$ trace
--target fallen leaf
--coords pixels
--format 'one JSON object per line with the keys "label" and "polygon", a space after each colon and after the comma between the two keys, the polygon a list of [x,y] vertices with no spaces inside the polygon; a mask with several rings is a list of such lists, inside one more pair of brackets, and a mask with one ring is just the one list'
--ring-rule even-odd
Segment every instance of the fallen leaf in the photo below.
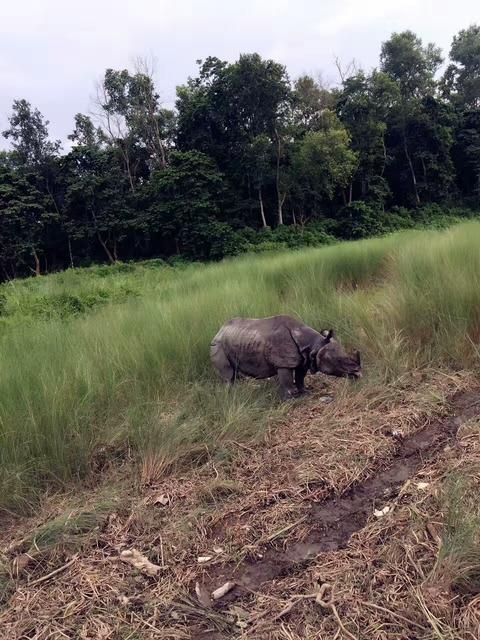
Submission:
{"label": "fallen leaf", "polygon": [[212,561],[212,556],[199,556],[197,560],[199,564],[202,564],[210,561],[211,559]]}
{"label": "fallen leaf", "polygon": [[388,505],[383,508],[384,509],[378,510],[374,510],[374,514],[377,518],[382,517],[389,513],[390,509],[392,509]]}
{"label": "fallen leaf", "polygon": [[203,606],[209,608],[211,607],[213,603],[210,595],[206,588],[202,585],[197,582],[195,586],[195,590],[199,603]]}
{"label": "fallen leaf", "polygon": [[223,585],[212,592],[212,596],[213,600],[217,600],[221,598],[227,594],[228,592],[234,588],[236,583],[232,581],[228,581]]}
{"label": "fallen leaf", "polygon": [[216,554],[220,554],[224,552],[224,549],[221,547],[214,547],[213,550]]}
{"label": "fallen leaf", "polygon": [[429,487],[430,483],[426,482],[418,482],[416,485],[418,489],[423,490],[427,489]]}
{"label": "fallen leaf", "polygon": [[170,498],[168,495],[162,494],[155,498],[153,504],[155,505],[159,504],[163,506],[167,506],[170,502]]}
{"label": "fallen leaf", "polygon": [[143,573],[150,576],[156,576],[159,572],[161,568],[159,565],[156,565],[151,562],[136,549],[131,549],[129,550],[125,550],[120,553],[120,558],[122,561],[130,564]]}
{"label": "fallen leaf", "polygon": [[24,553],[19,555],[14,559],[13,563],[15,574],[19,575],[25,570],[29,563],[33,560],[32,556],[26,553]]}

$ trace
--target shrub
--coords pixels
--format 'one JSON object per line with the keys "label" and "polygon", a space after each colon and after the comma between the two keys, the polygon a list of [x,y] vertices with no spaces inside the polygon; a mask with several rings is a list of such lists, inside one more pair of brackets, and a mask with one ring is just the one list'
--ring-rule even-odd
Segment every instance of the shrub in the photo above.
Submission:
{"label": "shrub", "polygon": [[412,212],[408,209],[404,207],[394,207],[387,212],[382,212],[381,216],[383,231],[396,231],[406,229],[410,229],[415,227],[415,222],[412,216]]}
{"label": "shrub", "polygon": [[309,246],[316,246],[330,243],[335,239],[323,230],[308,227],[292,226],[281,226],[272,231],[272,237],[275,242],[279,242],[284,244],[289,248],[294,249]]}
{"label": "shrub", "polygon": [[244,238],[227,223],[212,219],[207,222],[199,224],[188,230],[188,236],[182,238],[185,249],[185,254],[188,258],[217,261],[222,259],[227,256],[232,256],[244,252],[248,249],[248,244]]}
{"label": "shrub", "polygon": [[249,250],[258,253],[273,251],[277,251],[286,250],[288,247],[286,243],[270,241],[267,240],[250,246]]}
{"label": "shrub", "polygon": [[337,235],[344,239],[360,239],[381,234],[385,230],[382,224],[381,217],[381,212],[374,206],[361,201],[356,201],[349,204],[341,209],[339,214],[337,228]]}

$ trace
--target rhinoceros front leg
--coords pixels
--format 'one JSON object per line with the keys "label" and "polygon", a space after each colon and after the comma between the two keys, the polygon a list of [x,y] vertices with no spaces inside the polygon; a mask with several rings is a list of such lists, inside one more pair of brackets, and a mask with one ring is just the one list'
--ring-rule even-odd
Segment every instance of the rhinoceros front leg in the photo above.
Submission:
{"label": "rhinoceros front leg", "polygon": [[297,389],[300,394],[306,393],[307,391],[304,385],[304,380],[308,370],[303,367],[297,367],[295,370],[295,385]]}
{"label": "rhinoceros front leg", "polygon": [[299,395],[299,391],[294,383],[293,374],[293,370],[286,368],[279,368],[277,372],[282,394],[285,399],[296,397]]}

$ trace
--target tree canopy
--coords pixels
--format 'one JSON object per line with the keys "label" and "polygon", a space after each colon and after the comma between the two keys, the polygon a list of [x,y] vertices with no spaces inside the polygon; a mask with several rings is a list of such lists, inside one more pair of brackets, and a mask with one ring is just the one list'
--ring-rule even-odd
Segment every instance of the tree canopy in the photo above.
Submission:
{"label": "tree canopy", "polygon": [[49,136],[49,121],[24,98],[14,100],[4,136],[10,149],[0,153],[0,278],[8,278],[96,262],[180,256],[190,259],[218,259],[236,253],[258,241],[265,248],[274,236],[290,246],[313,238],[356,237],[394,227],[408,207],[409,223],[422,218],[423,208],[454,205],[480,209],[480,25],[471,25],[455,35],[442,73],[444,55],[434,43],[425,43],[411,30],[393,34],[381,47],[378,67],[366,72],[353,64],[341,71],[339,84],[332,87],[307,74],[292,80],[284,65],[256,54],[243,54],[233,63],[212,56],[198,62],[198,72],[178,88],[174,110],[163,107],[149,64],[138,59],[133,69],[106,69],[91,114],[76,113],[66,147]]}

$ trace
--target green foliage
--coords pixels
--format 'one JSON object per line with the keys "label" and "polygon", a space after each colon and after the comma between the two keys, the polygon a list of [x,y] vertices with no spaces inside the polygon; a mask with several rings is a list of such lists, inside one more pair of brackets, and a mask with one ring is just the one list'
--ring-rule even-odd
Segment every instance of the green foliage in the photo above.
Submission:
{"label": "green foliage", "polygon": [[219,206],[218,198],[223,188],[222,177],[211,158],[198,151],[172,152],[169,165],[165,170],[154,172],[146,195],[150,203],[149,214],[152,226],[167,243],[175,243],[178,253],[184,253],[188,256],[206,259],[223,257],[225,250],[234,245],[234,235],[231,228],[215,219]]}
{"label": "green foliage", "polygon": [[21,166],[29,167],[38,166],[56,154],[60,148],[60,141],[51,142],[49,139],[48,128],[49,121],[45,121],[38,109],[33,109],[28,101],[23,100],[14,100],[12,108],[12,113],[9,119],[10,128],[4,131],[3,135],[6,139],[10,139],[15,152],[16,157]]}
{"label": "green foliage", "polygon": [[340,237],[347,239],[359,239],[380,234],[385,230],[382,224],[381,215],[377,208],[361,201],[353,202],[346,206],[341,210],[337,219],[338,221],[337,232]]}
{"label": "green foliage", "polygon": [[307,133],[296,151],[294,159],[294,176],[301,183],[303,190],[317,198],[325,197],[332,200],[338,188],[345,188],[348,184],[357,165],[357,156],[349,147],[349,139],[348,134],[342,126],[335,126],[322,131]]}
{"label": "green foliage", "polygon": [[405,31],[400,33],[393,33],[389,40],[383,43],[380,56],[381,68],[384,72],[399,84],[401,94],[405,98],[424,95],[434,88],[434,75],[443,61],[440,49],[431,43],[424,47],[420,38],[410,31]]}
{"label": "green foliage", "polygon": [[5,328],[25,323],[30,324],[39,320],[64,319],[90,311],[110,303],[121,303],[132,297],[143,295],[147,291],[157,292],[166,289],[178,274],[162,260],[152,260],[144,263],[119,263],[109,266],[98,265],[87,269],[71,269],[45,278],[35,279],[15,280],[0,285],[0,335],[2,326]]}

